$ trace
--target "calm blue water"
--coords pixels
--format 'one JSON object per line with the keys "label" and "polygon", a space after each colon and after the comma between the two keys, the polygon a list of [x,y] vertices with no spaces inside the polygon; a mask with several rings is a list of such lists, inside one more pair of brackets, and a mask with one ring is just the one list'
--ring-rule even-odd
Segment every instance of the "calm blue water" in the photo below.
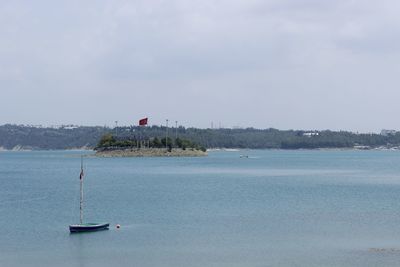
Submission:
{"label": "calm blue water", "polygon": [[[111,230],[86,234],[69,234],[68,225],[79,221],[79,182],[80,154],[89,152],[70,151],[48,152],[0,152],[0,266],[166,266],[181,267],[219,266],[223,267],[252,266],[400,266],[400,152],[391,151],[250,151],[214,152],[204,158],[85,158],[85,221],[107,221],[111,223]],[[240,158],[239,154],[248,154],[250,158]],[[115,224],[121,224],[121,229],[116,229]]]}

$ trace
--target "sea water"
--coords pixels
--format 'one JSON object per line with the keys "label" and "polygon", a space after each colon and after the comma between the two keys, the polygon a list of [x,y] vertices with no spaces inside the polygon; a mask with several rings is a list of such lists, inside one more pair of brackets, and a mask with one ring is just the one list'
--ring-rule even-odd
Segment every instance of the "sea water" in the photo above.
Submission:
{"label": "sea water", "polygon": [[[110,230],[83,234],[69,234],[68,225],[79,222],[79,189],[80,155],[93,153],[84,151],[28,152],[0,152],[0,266],[161,266],[182,267],[219,266],[223,267],[252,266],[400,266],[400,151],[291,151],[271,150],[211,151],[208,157],[178,158],[106,158],[84,157],[84,222],[110,222]],[[249,157],[240,157],[242,153]]]}

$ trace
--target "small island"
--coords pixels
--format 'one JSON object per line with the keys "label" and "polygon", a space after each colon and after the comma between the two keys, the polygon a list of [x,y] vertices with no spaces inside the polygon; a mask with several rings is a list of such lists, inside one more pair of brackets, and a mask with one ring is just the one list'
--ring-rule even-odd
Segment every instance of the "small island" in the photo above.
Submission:
{"label": "small island", "polygon": [[207,156],[207,152],[205,148],[189,140],[177,138],[173,140],[170,138],[162,138],[160,139],[156,137],[143,140],[139,140],[135,138],[117,138],[111,134],[105,134],[100,140],[95,149],[95,156],[102,157],[190,157]]}

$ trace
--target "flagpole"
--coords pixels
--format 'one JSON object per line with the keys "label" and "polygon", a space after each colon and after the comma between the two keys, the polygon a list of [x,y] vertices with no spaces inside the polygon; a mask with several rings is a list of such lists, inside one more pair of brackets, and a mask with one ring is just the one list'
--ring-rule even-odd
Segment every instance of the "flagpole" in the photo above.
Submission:
{"label": "flagpole", "polygon": [[175,125],[176,131],[175,139],[177,139],[178,134],[177,133],[178,130],[177,125],[178,121],[175,121]]}
{"label": "flagpole", "polygon": [[168,119],[166,119],[166,141],[165,139],[166,146],[166,150],[168,150],[167,143],[168,138],[167,140],[168,137]]}
{"label": "flagpole", "polygon": [[[139,140],[137,146],[139,148],[143,145],[144,148],[146,148],[146,140],[144,140],[145,134],[145,129],[148,121],[148,117],[144,118],[139,120]],[[143,141],[142,139],[143,137]]]}

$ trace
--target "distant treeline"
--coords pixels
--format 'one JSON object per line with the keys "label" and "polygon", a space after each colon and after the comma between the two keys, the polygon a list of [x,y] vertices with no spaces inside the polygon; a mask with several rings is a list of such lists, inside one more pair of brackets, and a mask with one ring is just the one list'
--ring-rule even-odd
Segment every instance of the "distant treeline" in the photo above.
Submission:
{"label": "distant treeline", "polygon": [[7,149],[12,149],[18,147],[25,149],[43,150],[64,149],[82,148],[83,147],[94,148],[102,136],[111,130],[103,127],[88,127],[66,128],[41,128],[7,124],[0,127],[0,147]]}
{"label": "distant treeline", "polygon": [[[252,128],[240,129],[203,129],[178,127],[180,128],[168,128],[168,137],[173,144],[176,138],[180,140],[188,140],[192,143],[207,148],[220,148],[285,149],[343,148],[351,148],[355,146],[376,147],[395,147],[400,146],[400,132],[385,136],[377,134],[359,134],[343,131],[306,131],[267,129],[256,129]],[[111,134],[117,140],[136,140],[140,142],[159,141],[161,145],[165,144],[166,128],[161,126],[139,127],[118,127],[114,129],[103,127],[49,128],[39,128],[6,124],[0,127],[0,147],[11,149],[18,147],[29,149],[68,149],[85,147],[90,148],[95,148],[104,134]]]}

